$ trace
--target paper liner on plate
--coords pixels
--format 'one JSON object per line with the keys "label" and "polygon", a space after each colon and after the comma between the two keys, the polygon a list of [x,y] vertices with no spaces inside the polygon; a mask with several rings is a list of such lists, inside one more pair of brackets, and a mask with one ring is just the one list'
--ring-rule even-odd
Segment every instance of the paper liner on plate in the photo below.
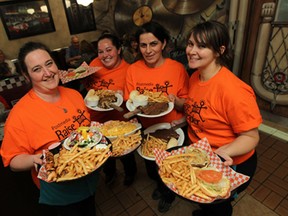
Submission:
{"label": "paper liner on plate", "polygon": [[[112,150],[111,157],[120,157],[126,155],[130,153],[136,149],[141,145],[141,142],[138,142],[138,143],[134,145],[129,149],[124,150],[121,154],[113,154],[113,142],[112,145]],[[98,128],[100,128],[103,124],[104,123],[95,122],[91,122],[91,126]],[[132,118],[134,119],[129,120],[129,122],[136,123],[138,123],[138,120],[136,118]],[[140,127],[138,130],[133,133],[136,133],[141,129]],[[108,139],[110,138],[108,137],[107,137]]]}
{"label": "paper liner on plate", "polygon": [[[231,187],[230,192],[241,185],[249,180],[250,177],[236,172],[231,168],[229,166],[225,166],[224,164],[218,156],[218,155],[213,152],[207,138],[203,138],[196,143],[194,143],[190,145],[191,146],[205,150],[208,154],[210,158],[210,165],[216,168],[220,171],[229,179],[231,183]],[[159,166],[166,157],[170,155],[181,154],[185,153],[185,149],[189,147],[190,146],[185,146],[176,150],[169,152],[157,149],[154,149],[155,156],[157,165]],[[201,203],[210,203],[218,199],[206,200],[204,199],[194,195],[192,195],[190,199],[190,200]],[[167,184],[168,187],[176,193],[178,194],[177,190],[173,184]],[[230,193],[225,197],[226,198],[230,197]]]}
{"label": "paper liner on plate", "polygon": [[[100,67],[91,67],[85,62],[83,62],[80,67],[82,67],[86,69],[86,71],[85,72],[79,73],[76,72],[74,76],[69,76],[69,73],[71,73],[71,71],[61,70],[59,70],[59,76],[62,83],[64,84],[74,80],[80,79],[88,76],[96,72],[102,68]],[[76,68],[75,70],[77,70]]]}
{"label": "paper liner on plate", "polygon": [[[54,182],[48,180],[48,173],[46,169],[45,164],[47,163],[46,158],[47,152],[49,151],[48,149],[44,149],[42,155],[43,153],[43,164],[40,168],[37,176],[38,178],[47,182]],[[97,164],[92,171],[87,174],[88,175],[93,172],[100,168],[106,161],[111,155],[111,151],[110,150],[106,153],[107,155],[107,157],[100,163],[102,164]],[[101,141],[95,146],[91,147],[93,148],[97,148],[97,145],[103,144],[106,145],[108,144],[107,139],[104,137],[102,137]],[[83,177],[87,175],[82,175],[84,176],[72,178],[66,181],[78,179]],[[107,147],[108,149],[108,146]]]}

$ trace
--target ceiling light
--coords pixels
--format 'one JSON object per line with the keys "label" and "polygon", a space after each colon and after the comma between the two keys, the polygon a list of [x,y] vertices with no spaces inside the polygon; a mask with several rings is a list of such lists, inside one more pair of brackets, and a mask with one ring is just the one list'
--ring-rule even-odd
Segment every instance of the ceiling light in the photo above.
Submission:
{"label": "ceiling light", "polygon": [[77,2],[78,6],[80,4],[84,6],[87,6],[91,4],[92,2],[93,4],[93,0],[77,0]]}

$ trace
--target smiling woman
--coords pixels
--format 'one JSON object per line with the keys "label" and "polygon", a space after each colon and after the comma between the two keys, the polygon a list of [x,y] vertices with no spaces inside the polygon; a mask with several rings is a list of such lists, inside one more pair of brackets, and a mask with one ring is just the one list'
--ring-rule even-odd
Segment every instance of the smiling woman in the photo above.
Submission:
{"label": "smiling woman", "polygon": [[[98,53],[98,57],[93,60],[92,61],[89,66],[94,67],[101,67],[101,69],[82,81],[87,91],[92,89],[99,90],[95,92],[101,92],[105,94],[105,98],[100,96],[98,107],[90,107],[91,119],[102,123],[113,120],[125,120],[122,113],[116,110],[125,109],[125,106],[120,107],[123,101],[122,96],[124,89],[125,80],[127,69],[129,65],[126,61],[122,59],[121,52],[121,43],[118,37],[109,33],[103,33],[99,38],[97,42]],[[124,166],[125,174],[124,185],[128,186],[132,184],[137,170],[135,158],[133,151],[120,159]],[[116,171],[116,159],[108,159],[104,166],[104,172],[106,175],[105,183],[109,184],[115,179]],[[111,92],[115,92],[116,92],[115,96],[114,93],[111,96]],[[113,104],[117,105],[112,108]]]}
{"label": "smiling woman", "polygon": [[[129,105],[129,97],[131,92],[136,90],[141,93],[145,91],[150,91],[155,93],[159,92],[167,98],[174,98],[170,103],[172,108],[161,117],[153,116],[158,118],[149,118],[142,116],[140,120],[144,128],[146,128],[157,123],[166,122],[170,123],[175,120],[181,119],[184,116],[178,108],[184,101],[187,96],[188,90],[188,76],[183,65],[169,58],[164,57],[163,52],[170,39],[169,35],[165,28],[156,22],[150,22],[140,26],[136,32],[136,39],[139,45],[140,52],[143,58],[130,65],[127,71],[126,82],[124,94],[124,98]],[[175,198],[175,196],[163,183],[159,176],[157,166],[154,161],[146,160],[145,161],[148,176],[157,182],[157,187],[154,191],[152,196],[153,200],[157,194],[161,194],[161,198],[158,205],[158,210],[161,212],[167,212]]]}
{"label": "smiling woman", "polygon": [[[195,143],[200,139],[206,137],[209,141],[214,152],[223,158],[225,166],[233,166],[234,169],[242,174],[250,176],[250,180],[246,182],[236,189],[238,194],[247,188],[255,172],[257,163],[257,156],[255,150],[259,140],[258,126],[261,124],[262,120],[256,100],[255,95],[252,88],[242,81],[228,69],[232,61],[230,38],[226,26],[220,22],[212,20],[195,25],[191,30],[186,49],[189,67],[197,69],[192,75],[189,81],[189,94],[184,106],[188,128],[188,133],[191,143]],[[232,196],[220,203],[208,205],[200,205],[201,209],[193,212],[193,215],[214,215],[231,216],[233,212],[232,201],[235,198]],[[217,100],[220,94],[223,100]]]}
{"label": "smiling woman", "polygon": [[[74,90],[59,86],[59,72],[57,67],[51,56],[50,50],[44,45],[40,43],[28,42],[21,47],[18,57],[23,72],[30,80],[32,84],[32,89],[21,98],[13,108],[9,117],[5,123],[5,130],[4,137],[1,148],[1,155],[3,160],[4,166],[9,166],[14,171],[20,171],[31,170],[33,179],[35,183],[40,189],[40,196],[39,200],[40,206],[39,211],[37,215],[58,215],[61,211],[61,215],[66,216],[71,215],[71,209],[75,210],[77,216],[81,216],[89,212],[91,216],[95,215],[94,195],[96,190],[95,183],[98,178],[98,172],[94,172],[87,176],[67,184],[48,183],[42,180],[37,179],[37,174],[34,165],[43,165],[42,156],[43,150],[48,149],[51,143],[60,142],[69,136],[72,131],[82,126],[86,126],[90,125],[90,117],[80,93]],[[75,196],[71,196],[71,191],[77,192]]]}

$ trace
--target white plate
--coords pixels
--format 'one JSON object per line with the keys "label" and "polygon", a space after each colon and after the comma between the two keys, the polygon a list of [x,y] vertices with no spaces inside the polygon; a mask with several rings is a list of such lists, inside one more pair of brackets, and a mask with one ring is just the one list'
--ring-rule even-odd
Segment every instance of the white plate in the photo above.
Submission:
{"label": "white plate", "polygon": [[[159,114],[155,115],[150,115],[140,114],[142,113],[138,114],[137,115],[142,117],[151,118],[160,117],[166,115],[172,111],[174,107],[174,103],[170,102],[168,104],[168,109],[165,111]],[[130,111],[134,111],[136,108],[130,100],[127,100],[126,105],[127,109]]]}
{"label": "white plate", "polygon": [[[95,132],[93,135],[93,137],[95,140],[95,142],[91,143],[84,147],[82,148],[91,147],[92,147],[96,145],[100,142],[102,138],[102,134],[100,133]],[[72,135],[69,136],[69,137],[64,140],[63,145],[68,151],[69,149],[70,151],[71,147],[69,147],[70,142],[72,138]]]}
{"label": "white plate", "polygon": [[[141,129],[142,127],[143,126],[139,123],[134,123],[136,124],[136,128],[133,130],[125,134],[124,135],[124,136],[128,136],[135,133],[137,131]],[[119,136],[104,136],[106,137],[111,141],[117,138]]]}
{"label": "white plate", "polygon": [[[171,127],[170,123],[158,123],[160,124],[156,124],[149,127],[145,130],[144,129],[144,134],[152,133],[159,129],[167,129],[171,128]],[[185,136],[183,130],[180,128],[179,128],[174,131],[178,134],[179,134],[178,142],[178,146],[182,146],[184,142],[185,138]],[[142,154],[142,144],[137,150],[138,154],[145,159],[153,161],[155,161],[155,157],[148,157]]]}
{"label": "white plate", "polygon": [[[114,109],[112,108],[104,109],[97,106],[91,106],[87,105],[86,100],[87,99],[84,99],[85,103],[86,106],[91,109],[97,111],[110,111]],[[123,98],[121,94],[117,93],[115,93],[115,95],[117,98],[117,100],[114,104],[117,106],[121,106],[123,102]]]}

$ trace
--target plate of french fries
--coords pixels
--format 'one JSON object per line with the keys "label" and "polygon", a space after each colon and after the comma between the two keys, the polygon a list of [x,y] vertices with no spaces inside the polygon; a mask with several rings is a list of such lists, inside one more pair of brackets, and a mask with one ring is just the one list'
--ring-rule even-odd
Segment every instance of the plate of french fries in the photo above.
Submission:
{"label": "plate of french fries", "polygon": [[91,109],[97,111],[110,111],[114,109],[111,104],[116,105],[114,106],[120,107],[123,102],[123,96],[119,93],[112,90],[98,90],[90,89],[84,99],[86,106]]}
{"label": "plate of french fries", "polygon": [[59,148],[59,152],[53,154],[52,151],[46,150],[43,151],[43,164],[40,169],[37,177],[47,182],[61,182],[73,180],[81,178],[93,172],[103,165],[108,158],[110,157],[111,153],[111,144],[107,144],[106,140],[105,143],[101,143],[89,148],[83,148],[75,145],[69,150],[65,148]]}
{"label": "plate of french fries", "polygon": [[207,139],[204,138],[196,143],[194,143],[189,146],[181,147],[170,152],[157,149],[154,150],[157,164],[159,168],[159,174],[162,180],[166,185],[169,188],[177,194],[192,201],[200,203],[210,203],[229,198],[232,191],[239,186],[249,180],[249,176],[238,173],[228,166],[225,166],[221,160],[212,150]]}
{"label": "plate of french fries", "polygon": [[130,153],[136,149],[137,148],[138,148],[142,141],[141,131],[139,129],[138,131],[132,134],[124,136],[125,135],[121,135],[111,141],[112,145],[112,153],[111,157],[118,157],[123,156]]}
{"label": "plate of french fries", "polygon": [[177,146],[182,146],[184,142],[185,138],[184,131],[180,128],[176,129],[175,132],[179,135],[178,139],[174,140],[171,138],[169,141],[161,139],[162,138],[157,138],[149,134],[161,129],[168,129],[172,126],[168,123],[160,123],[151,126],[144,130],[144,135],[148,135],[143,140],[141,145],[140,146],[137,150],[138,154],[145,159],[153,161],[155,160],[155,156],[154,151],[155,148],[163,150],[166,150],[172,147]]}

